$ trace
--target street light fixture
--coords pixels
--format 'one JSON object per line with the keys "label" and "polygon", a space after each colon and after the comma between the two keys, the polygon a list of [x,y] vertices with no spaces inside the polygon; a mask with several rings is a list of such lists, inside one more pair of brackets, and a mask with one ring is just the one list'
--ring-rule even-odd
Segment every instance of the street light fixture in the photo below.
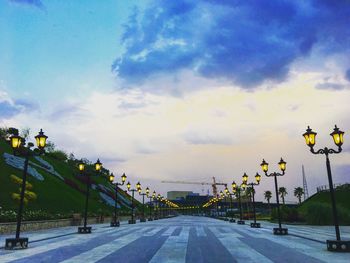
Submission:
{"label": "street light fixture", "polygon": [[115,201],[114,212],[114,216],[113,220],[110,224],[111,227],[119,227],[120,225],[120,223],[118,217],[119,217],[118,212],[118,189],[119,187],[117,186],[121,186],[124,185],[125,182],[127,177],[124,172],[122,176],[121,177],[121,183],[115,181],[115,177],[113,173],[111,173],[109,179],[110,183],[115,185]]}
{"label": "street light fixture", "polygon": [[131,213],[131,219],[127,222],[130,224],[136,224],[136,220],[134,218],[134,192],[139,190],[140,186],[141,188],[139,181],[136,185],[136,188],[132,189],[131,190],[131,185],[129,181],[127,184],[127,190],[130,192],[132,192],[132,196]]}
{"label": "street light fixture", "polygon": [[286,228],[282,228],[281,221],[280,207],[279,200],[278,189],[277,178],[278,176],[282,176],[285,174],[286,166],[286,162],[281,158],[280,162],[278,163],[279,167],[282,172],[282,173],[275,172],[268,174],[268,163],[263,159],[262,163],[260,165],[263,171],[267,177],[274,177],[275,187],[276,199],[278,215],[278,219],[279,227],[277,228],[273,228],[273,234],[278,235],[288,235],[288,229]]}
{"label": "street light fixture", "polygon": [[149,188],[147,186],[146,191],[145,193],[142,193],[142,190],[140,182],[138,186],[138,191],[139,195],[142,195],[142,216],[140,220],[140,222],[146,222],[145,214],[144,207],[145,209],[144,201],[146,194],[147,196],[149,192]]}
{"label": "street light fixture", "polygon": [[[91,232],[91,227],[88,227],[87,224],[87,219],[88,203],[89,199],[90,183],[91,185],[90,179],[90,175],[88,172],[85,176],[87,176],[87,181],[86,198],[85,202],[84,221],[84,226],[82,227],[78,227],[78,233],[81,234],[90,234]],[[96,175],[100,175],[99,174],[102,168],[102,164],[99,159],[98,159],[96,163],[94,165],[95,171],[97,172]],[[85,167],[85,165],[83,161],[81,160],[78,164],[78,168],[82,176],[83,174],[84,176]]]}
{"label": "street light fixture", "polygon": [[316,142],[316,137],[317,133],[312,131],[312,129],[308,126],[307,130],[303,135],[306,141],[306,144],[310,147],[310,151],[314,154],[324,154],[326,157],[326,163],[327,173],[332,204],[333,220],[335,228],[336,236],[336,240],[327,240],[327,248],[329,251],[346,252],[350,252],[350,241],[341,240],[339,225],[336,204],[335,196],[332,177],[330,162],[329,158],[329,154],[339,154],[342,150],[342,145],[344,141],[343,137],[344,133],[336,125],[333,131],[330,135],[332,137],[335,144],[338,148],[337,150],[326,148],[320,149],[316,151],[313,148]]}
{"label": "street light fixture", "polygon": [[155,204],[154,207],[154,220],[158,220],[159,218],[159,216],[157,206],[157,201],[156,192],[154,191],[153,190],[152,199]]}
{"label": "street light fixture", "polygon": [[[26,188],[27,173],[29,160],[30,156],[36,153],[30,149],[34,144],[30,142],[25,147],[25,139],[21,137],[17,134],[15,134],[10,137],[10,142],[12,149],[13,147],[14,154],[18,154],[18,151],[22,146],[25,152],[24,153],[25,160],[24,163],[22,184],[21,188],[20,197],[20,204],[18,209],[16,231],[15,238],[7,238],[5,241],[5,249],[24,248],[28,248],[28,238],[21,238],[20,233],[22,218],[24,200]],[[39,149],[39,154],[43,153],[45,148],[46,144],[47,137],[41,129],[38,135],[35,136],[37,144],[37,148]]]}
{"label": "street light fixture", "polygon": [[243,219],[243,215],[241,199],[241,191],[244,191],[246,187],[246,186],[244,179],[242,183],[239,187],[234,180],[232,184],[233,192],[233,193],[237,194],[238,198],[239,204],[240,220],[237,221],[237,224],[244,225],[245,223],[245,221]]}
{"label": "street light fixture", "polygon": [[245,172],[244,177],[245,177],[246,183],[246,184],[252,188],[252,194],[253,204],[254,222],[250,224],[252,228],[259,228],[261,227],[260,223],[257,223],[256,220],[256,214],[255,197],[255,191],[254,186],[255,186],[259,185],[261,180],[261,176],[257,173],[256,172],[255,178],[256,182],[247,183],[248,179],[248,177]]}
{"label": "street light fixture", "polygon": [[148,187],[146,189],[146,195],[148,199],[149,197],[149,216],[148,221],[153,221],[152,214],[152,203],[153,195],[150,195],[150,191]]}

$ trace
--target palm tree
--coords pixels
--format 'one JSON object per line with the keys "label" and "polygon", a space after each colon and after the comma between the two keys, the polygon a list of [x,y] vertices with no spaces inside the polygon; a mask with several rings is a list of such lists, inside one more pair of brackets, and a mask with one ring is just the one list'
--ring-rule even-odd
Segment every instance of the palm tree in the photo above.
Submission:
{"label": "palm tree", "polygon": [[301,203],[301,198],[304,194],[304,191],[302,187],[296,187],[294,190],[294,196],[298,198],[299,202],[300,205]]}
{"label": "palm tree", "polygon": [[272,197],[272,192],[268,190],[264,192],[264,197],[267,201],[270,207],[270,200]]}
{"label": "palm tree", "polygon": [[278,191],[278,192],[282,199],[283,205],[285,204],[285,199],[284,199],[287,194],[288,194],[285,187],[280,187]]}

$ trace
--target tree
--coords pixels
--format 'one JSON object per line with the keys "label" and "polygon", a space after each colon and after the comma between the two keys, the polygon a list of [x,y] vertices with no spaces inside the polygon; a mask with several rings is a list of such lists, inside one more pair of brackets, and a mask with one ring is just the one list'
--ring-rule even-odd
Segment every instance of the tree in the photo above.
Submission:
{"label": "tree", "polygon": [[286,188],[284,187],[280,187],[278,191],[278,192],[282,199],[283,205],[285,204],[285,196],[288,194]]}
{"label": "tree", "polygon": [[21,131],[20,136],[26,140],[27,142],[30,136],[30,128],[23,128]]}
{"label": "tree", "polygon": [[267,201],[270,207],[270,200],[272,197],[272,192],[268,190],[264,192],[264,197]]}
{"label": "tree", "polygon": [[304,194],[304,191],[302,187],[296,187],[294,190],[294,196],[298,198],[299,202],[300,205],[301,203],[301,198]]}

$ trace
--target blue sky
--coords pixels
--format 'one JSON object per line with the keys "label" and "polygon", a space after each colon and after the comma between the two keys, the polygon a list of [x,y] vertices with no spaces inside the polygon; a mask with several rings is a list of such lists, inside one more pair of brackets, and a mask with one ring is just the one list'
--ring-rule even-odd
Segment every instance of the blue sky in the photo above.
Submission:
{"label": "blue sky", "polygon": [[[158,0],[138,1],[116,1],[0,0],[0,124],[4,126],[30,127],[33,132],[41,127],[59,147],[80,157],[99,158],[116,174],[124,172],[147,183],[166,190],[179,188],[188,190],[188,186],[162,185],[160,179],[209,180],[214,174],[222,181],[238,181],[244,172],[255,174],[262,158],[278,161],[282,155],[287,159],[290,175],[280,180],[291,190],[301,184],[301,163],[306,166],[312,190],[326,182],[323,158],[312,156],[304,144],[301,135],[308,124],[320,132],[320,145],[331,144],[329,135],[335,123],[348,134],[350,127],[348,115],[350,94],[350,4],[347,0],[270,1],[237,0],[233,1],[196,0],[162,1]],[[334,158],[335,181],[346,182],[350,165],[349,148],[345,145],[345,152]],[[272,186],[267,177],[259,193]]]}

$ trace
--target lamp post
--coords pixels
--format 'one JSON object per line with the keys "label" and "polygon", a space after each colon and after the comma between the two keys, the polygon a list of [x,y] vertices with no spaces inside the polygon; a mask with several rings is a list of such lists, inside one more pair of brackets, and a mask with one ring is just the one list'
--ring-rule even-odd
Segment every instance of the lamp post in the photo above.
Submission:
{"label": "lamp post", "polygon": [[142,216],[140,220],[140,222],[146,222],[145,214],[144,207],[145,209],[144,201],[146,194],[147,196],[149,192],[149,188],[147,186],[146,191],[147,192],[143,193],[142,192],[141,184],[140,183],[138,190],[139,195],[142,195]]}
{"label": "lamp post", "polygon": [[278,221],[279,227],[273,229],[273,234],[278,235],[288,235],[288,229],[286,228],[282,228],[281,221],[280,206],[279,202],[278,187],[277,178],[278,176],[282,176],[285,174],[286,166],[286,162],[281,158],[280,162],[278,163],[279,167],[282,172],[282,173],[275,172],[268,174],[268,163],[263,159],[262,163],[260,165],[263,171],[267,177],[274,177],[275,187],[276,199],[278,215]]}
{"label": "lamp post", "polygon": [[333,220],[335,228],[336,236],[336,240],[327,240],[327,249],[330,251],[346,252],[350,252],[350,241],[341,240],[339,225],[336,204],[335,196],[332,177],[330,162],[329,157],[330,154],[339,154],[342,150],[343,138],[344,132],[342,131],[335,125],[333,132],[329,135],[331,135],[335,144],[339,148],[336,150],[325,147],[316,151],[313,148],[316,142],[316,134],[318,133],[312,131],[309,126],[306,131],[303,135],[306,141],[306,143],[310,148],[311,153],[316,154],[324,154],[326,157],[326,165],[331,199],[333,216]]}
{"label": "lamp post", "polygon": [[112,172],[109,178],[110,182],[115,185],[115,201],[114,212],[114,216],[113,220],[110,224],[111,227],[119,227],[120,225],[120,223],[118,219],[118,207],[117,209],[118,203],[118,186],[120,186],[124,185],[125,182],[127,177],[124,172],[124,174],[121,177],[122,182],[120,183],[119,184],[116,180],[115,182],[115,178],[113,174]]}
{"label": "lamp post", "polygon": [[251,187],[252,191],[253,206],[254,222],[250,224],[252,228],[259,228],[261,227],[260,223],[257,223],[256,220],[256,214],[255,197],[255,191],[254,186],[256,186],[260,184],[261,176],[257,173],[256,172],[255,178],[256,182],[247,183],[248,177],[249,176],[245,173],[243,176],[243,179],[247,185]]}
{"label": "lamp post", "polygon": [[[227,187],[225,188],[226,196],[227,194],[230,198],[230,203],[231,217],[229,221],[231,223],[235,223],[236,221],[233,216],[233,200],[232,195],[233,197],[234,193],[231,193]],[[233,183],[232,186],[233,188]]]}
{"label": "lamp post", "polygon": [[[90,175],[88,174],[86,174],[87,178],[87,182],[86,197],[85,203],[84,220],[84,226],[82,227],[78,227],[78,233],[81,234],[90,234],[91,232],[91,227],[88,227],[87,224],[87,218],[88,204],[89,198],[90,184]],[[102,167],[102,164],[99,159],[98,159],[96,163],[94,165],[95,171],[97,172],[97,176],[100,171],[101,171]],[[81,160],[78,165],[78,168],[82,176],[84,173],[85,169],[85,165]]]}
{"label": "lamp post", "polygon": [[149,198],[149,216],[148,221],[153,221],[152,214],[152,205],[153,207],[152,203],[153,195],[149,195],[149,189],[146,188],[147,198]]}
{"label": "lamp post", "polygon": [[243,182],[239,187],[233,180],[232,186],[234,194],[235,193],[237,193],[239,204],[240,220],[237,221],[237,224],[244,225],[245,223],[245,221],[243,219],[243,215],[241,199],[241,191],[244,191],[246,187],[246,184]]}
{"label": "lamp post", "polygon": [[222,201],[223,199],[222,206],[223,207],[225,212],[225,216],[224,221],[228,221],[228,220],[227,216],[226,218],[227,212],[226,197],[224,192],[222,191],[220,191],[220,196]]}
{"label": "lamp post", "polygon": [[129,181],[127,184],[127,190],[131,192],[132,192],[132,196],[131,213],[131,219],[127,222],[130,224],[136,224],[136,220],[134,218],[134,192],[139,190],[138,189],[140,188],[140,184],[139,181],[136,185],[136,188],[135,189],[131,189],[131,185]]}
{"label": "lamp post", "polygon": [[[24,248],[28,248],[28,238],[20,238],[20,231],[22,219],[23,207],[26,188],[27,173],[29,160],[29,157],[35,153],[30,148],[34,146],[34,144],[30,142],[25,147],[25,139],[21,137],[17,134],[15,134],[10,137],[11,148],[12,147],[15,155],[19,153],[19,149],[23,149],[25,159],[24,163],[22,184],[20,194],[20,202],[17,215],[17,221],[15,238],[7,238],[5,241],[5,249]],[[41,129],[38,135],[35,136],[37,147],[39,150],[39,154],[43,153],[45,148],[46,144],[47,137]]]}
{"label": "lamp post", "polygon": [[159,218],[159,213],[157,205],[157,200],[156,193],[157,192],[153,191],[152,198],[155,204],[154,207],[154,220],[158,220]]}
{"label": "lamp post", "polygon": [[162,214],[163,212],[161,208],[161,201],[160,203],[161,198],[162,198],[160,194],[157,195],[158,210],[158,219],[160,219],[164,216]]}

